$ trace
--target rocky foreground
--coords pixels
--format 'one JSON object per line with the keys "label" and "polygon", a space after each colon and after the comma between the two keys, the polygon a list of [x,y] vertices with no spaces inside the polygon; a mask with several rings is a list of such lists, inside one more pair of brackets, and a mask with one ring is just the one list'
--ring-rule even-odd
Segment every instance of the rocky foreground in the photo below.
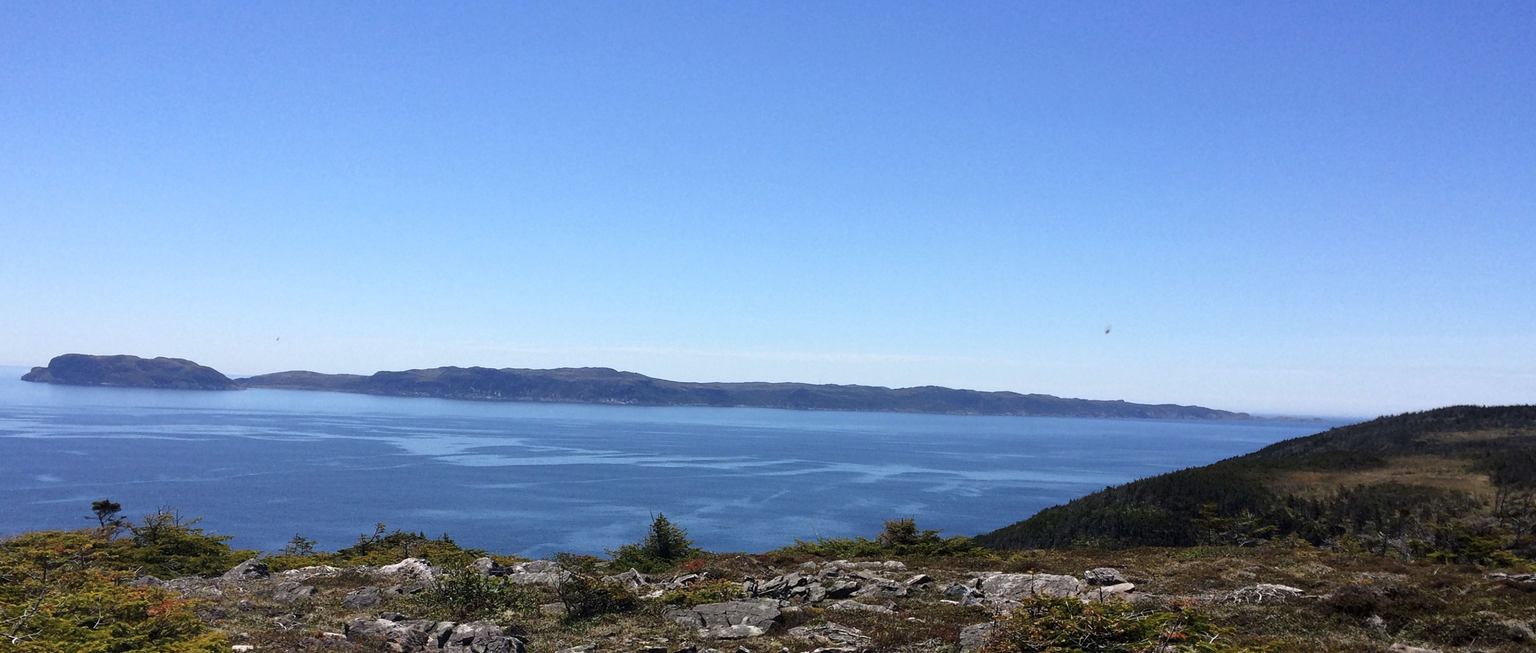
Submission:
{"label": "rocky foreground", "polygon": [[[411,599],[445,577],[445,571],[413,557],[388,566],[347,568],[313,566],[273,573],[259,560],[248,561],[217,578],[139,579],[134,583],[162,586],[203,603],[198,617],[230,634],[236,651],[390,651],[398,653],[592,653],[609,650],[654,653],[756,652],[973,651],[987,647],[1007,614],[1036,596],[1165,605],[1170,602],[1252,608],[1328,603],[1334,596],[1274,582],[1252,582],[1232,588],[1170,594],[1144,592],[1120,569],[1099,566],[1076,575],[910,568],[901,561],[808,561],[781,568],[744,555],[731,566],[651,577],[633,570],[603,578],[604,584],[623,587],[652,606],[621,619],[597,619],[579,628],[540,629],[533,621],[557,622],[568,607],[556,601],[538,605],[537,616],[520,619],[531,626],[483,621],[460,623],[422,618],[411,613]],[[483,557],[471,565],[475,573],[535,589],[552,598],[574,575],[550,560],[503,565]],[[1517,650],[1536,641],[1528,619],[1488,620],[1482,639],[1495,646],[1455,650]],[[1481,576],[1484,592],[1536,593],[1536,574],[1494,574]],[[732,595],[728,600],[673,604],[661,601],[703,588]],[[1366,571],[1352,583],[1388,588],[1408,580],[1405,575]],[[1384,650],[1410,653],[1437,650],[1381,641],[1379,648],[1353,647],[1338,650]],[[1365,615],[1362,629],[1385,636],[1388,627],[1380,615]],[[891,645],[889,630],[903,628],[907,643]],[[1318,563],[1305,573],[1336,574],[1335,570]],[[1234,577],[1262,580],[1248,571]],[[1518,648],[1499,648],[1499,641]]]}

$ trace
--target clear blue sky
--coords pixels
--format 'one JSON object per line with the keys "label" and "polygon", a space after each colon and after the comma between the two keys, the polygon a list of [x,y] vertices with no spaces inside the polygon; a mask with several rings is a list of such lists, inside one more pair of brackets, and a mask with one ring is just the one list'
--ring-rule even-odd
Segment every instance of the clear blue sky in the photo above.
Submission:
{"label": "clear blue sky", "polygon": [[1461,403],[1536,402],[1536,2],[1149,2],[913,3],[883,2],[516,3],[0,3],[0,364],[37,365],[62,352],[185,356],[236,375],[300,368],[345,373],[444,365],[610,366],[678,380],[766,380],[968,387],[1296,414],[1369,415]]}

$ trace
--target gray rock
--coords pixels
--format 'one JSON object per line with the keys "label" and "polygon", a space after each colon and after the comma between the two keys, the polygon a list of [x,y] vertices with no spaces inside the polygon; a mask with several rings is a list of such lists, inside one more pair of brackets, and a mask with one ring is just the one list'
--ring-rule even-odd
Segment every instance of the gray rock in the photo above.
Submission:
{"label": "gray rock", "polygon": [[1095,587],[1090,587],[1083,592],[1082,598],[1086,600],[1101,601],[1112,599],[1124,599],[1129,594],[1135,590],[1135,585],[1127,582],[1114,585]]}
{"label": "gray rock", "polygon": [[914,587],[932,584],[936,581],[926,574],[919,573],[904,581],[903,584],[909,587]]}
{"label": "gray rock", "polygon": [[317,592],[315,587],[298,583],[293,580],[277,584],[272,591],[272,602],[281,605],[288,605],[298,601],[307,599],[314,596]]}
{"label": "gray rock", "polygon": [[872,640],[861,631],[855,628],[830,622],[812,626],[798,626],[787,631],[789,635],[796,638],[806,640],[819,647],[832,646],[860,646],[869,644]]}
{"label": "gray rock", "polygon": [[1259,583],[1255,585],[1234,590],[1230,596],[1233,601],[1239,603],[1255,603],[1274,602],[1302,596],[1304,591],[1298,588],[1276,584]]}
{"label": "gray rock", "polygon": [[766,632],[779,617],[780,613],[777,601],[749,600],[705,604],[694,607],[693,611],[701,617],[704,627],[712,628],[724,626],[744,625],[761,628]]}
{"label": "gray rock", "polygon": [[470,568],[483,575],[501,576],[511,572],[511,570],[488,557],[480,557],[470,564]]}
{"label": "gray rock", "polygon": [[127,584],[131,587],[140,587],[144,586],[157,587],[166,587],[166,583],[155,577],[150,575],[146,575],[134,579]]}
{"label": "gray rock", "polygon": [[537,560],[513,565],[512,571],[516,573],[557,573],[561,571],[559,564],[552,561],[544,560]]}
{"label": "gray rock", "polygon": [[618,583],[632,590],[643,588],[651,584],[651,579],[634,568],[619,574],[603,577],[605,581]]}
{"label": "gray rock", "polygon": [[382,588],[376,587],[363,587],[347,594],[342,602],[342,607],[352,609],[359,609],[377,606],[383,601]]}
{"label": "gray rock", "polygon": [[570,577],[568,572],[514,572],[505,576],[509,581],[519,584],[530,584],[543,585],[551,587],[558,587]]}
{"label": "gray rock", "polygon": [[1391,653],[1440,653],[1439,650],[1416,647],[1400,643],[1395,643],[1387,650]]}
{"label": "gray rock", "polygon": [[1500,622],[1506,631],[1508,638],[1515,641],[1528,642],[1536,642],[1536,633],[1527,622],[1514,619],[1507,619]]}
{"label": "gray rock", "polygon": [[967,653],[984,647],[989,644],[996,635],[999,625],[995,622],[986,622],[964,627],[959,634],[958,641],[962,652]]}
{"label": "gray rock", "polygon": [[766,634],[767,630],[761,627],[743,624],[723,626],[704,628],[699,631],[699,636],[708,639],[742,639],[760,636]]}
{"label": "gray rock", "polygon": [[395,564],[378,567],[378,573],[389,575],[400,575],[413,577],[421,581],[431,582],[437,575],[437,571],[426,561],[418,558],[407,558]]}
{"label": "gray rock", "polygon": [[827,589],[823,586],[819,584],[812,584],[807,587],[805,599],[807,603],[818,603],[826,599],[828,595]]}
{"label": "gray rock", "polygon": [[381,640],[386,643],[393,649],[406,653],[413,653],[426,650],[429,639],[429,633],[437,627],[437,622],[421,620],[402,620],[396,621],[384,618],[378,619],[358,619],[347,622],[344,633],[349,641],[358,642],[365,642],[369,640]]}
{"label": "gray rock", "polygon": [[894,613],[893,609],[887,606],[862,603],[852,600],[842,600],[831,605],[828,609],[832,610],[847,611],[862,611],[889,614]]}
{"label": "gray rock", "polygon": [[440,650],[444,653],[523,653],[524,647],[520,640],[506,635],[501,627],[487,621],[478,621],[454,625],[444,638],[439,639]]}
{"label": "gray rock", "polygon": [[851,581],[836,581],[831,586],[826,588],[826,599],[837,599],[846,598],[851,596],[860,589],[859,583]]}
{"label": "gray rock", "polygon": [[1118,570],[1106,567],[1100,567],[1088,571],[1084,573],[1084,577],[1088,584],[1093,585],[1116,585],[1127,582]]}
{"label": "gray rock", "polygon": [[324,565],[310,566],[280,572],[278,575],[286,580],[301,581],[319,577],[334,577],[340,575],[342,570],[335,567]]}
{"label": "gray rock", "polygon": [[268,565],[258,559],[251,559],[243,562],[223,574],[220,578],[224,580],[232,580],[236,581],[266,578],[270,576],[270,571]]}
{"label": "gray rock", "polygon": [[980,578],[979,588],[990,602],[1015,602],[1038,595],[1056,597],[1074,597],[1082,593],[1083,583],[1074,577],[1061,575],[1043,574],[990,574]]}

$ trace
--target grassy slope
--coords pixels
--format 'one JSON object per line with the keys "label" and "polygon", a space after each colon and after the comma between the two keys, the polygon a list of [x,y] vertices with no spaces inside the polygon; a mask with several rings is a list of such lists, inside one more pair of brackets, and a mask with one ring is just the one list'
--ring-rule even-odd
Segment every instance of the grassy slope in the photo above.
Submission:
{"label": "grassy slope", "polygon": [[1386,417],[1272,445],[1248,455],[1124,484],[1045,510],[1028,519],[976,538],[978,543],[996,549],[1040,548],[1088,545],[1118,547],[1143,545],[1188,546],[1210,541],[1224,529],[1239,544],[1246,528],[1251,537],[1295,534],[1316,543],[1374,528],[1380,533],[1396,529],[1404,541],[1434,536],[1434,525],[1444,526],[1456,519],[1491,515],[1496,497],[1536,488],[1536,406],[1481,407],[1458,406]]}

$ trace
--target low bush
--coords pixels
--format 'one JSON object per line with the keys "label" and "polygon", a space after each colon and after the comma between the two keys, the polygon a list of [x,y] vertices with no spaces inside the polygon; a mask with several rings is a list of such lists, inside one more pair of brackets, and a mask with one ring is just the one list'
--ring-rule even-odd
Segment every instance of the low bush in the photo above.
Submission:
{"label": "low bush", "polygon": [[643,541],[622,546],[617,550],[607,552],[614,557],[608,567],[620,571],[634,569],[644,573],[658,573],[702,555],[702,551],[694,546],[684,530],[671,523],[663,514],[658,514],[653,520]]}
{"label": "low bush", "polygon": [[620,583],[605,580],[597,575],[574,573],[557,588],[558,596],[566,608],[567,618],[571,620],[580,620],[607,614],[617,614],[631,612],[638,608],[640,604],[639,598],[629,589]]}
{"label": "low bush", "polygon": [[22,653],[51,653],[62,651],[177,653],[210,653],[229,650],[224,635],[209,630],[192,612],[193,605],[158,587],[127,587],[134,574],[113,568],[112,556],[124,547],[110,541],[102,530],[31,532],[0,542],[0,650]]}
{"label": "low bush", "polygon": [[1266,649],[1242,648],[1224,642],[1225,633],[1202,614],[1186,609],[1171,611],[1144,610],[1124,601],[1086,602],[1073,598],[1057,598],[1041,596],[1027,600],[1000,622],[1000,629],[993,641],[983,650],[987,653],[1134,653],[1169,652],[1234,653],[1248,651],[1257,653]]}
{"label": "low bush", "polygon": [[666,592],[660,597],[659,602],[668,605],[676,605],[684,607],[735,600],[742,597],[740,586],[736,583],[726,580],[709,580],[693,584],[683,588]]}
{"label": "low bush", "polygon": [[411,597],[410,605],[421,613],[438,619],[462,622],[488,620],[509,625],[515,618],[536,614],[539,604],[539,591],[534,587],[516,584],[505,578],[484,575],[473,570],[462,568],[439,578],[426,590]]}
{"label": "low bush", "polygon": [[939,530],[919,530],[911,517],[885,521],[883,531],[873,541],[862,537],[848,538],[819,538],[811,543],[796,539],[795,545],[779,549],[771,553],[787,555],[808,555],[831,559],[846,559],[864,557],[944,557],[974,555],[986,552],[965,536],[941,537]]}

